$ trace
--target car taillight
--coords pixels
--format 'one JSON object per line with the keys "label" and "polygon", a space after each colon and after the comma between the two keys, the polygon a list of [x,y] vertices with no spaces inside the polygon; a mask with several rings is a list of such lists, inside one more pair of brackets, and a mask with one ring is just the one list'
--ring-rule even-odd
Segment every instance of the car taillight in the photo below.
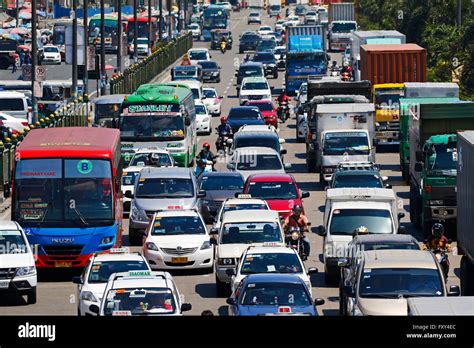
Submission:
{"label": "car taillight", "polygon": [[29,125],[30,124],[26,121],[20,123],[24,126],[25,126],[25,127]]}
{"label": "car taillight", "polygon": [[32,112],[32,108],[30,105],[27,109],[27,112],[30,113]]}
{"label": "car taillight", "polygon": [[425,192],[429,194],[431,193],[431,191],[432,187],[429,185],[425,185]]}
{"label": "car taillight", "polygon": [[290,313],[292,312],[291,307],[285,306],[281,306],[278,308],[278,312],[281,313]]}

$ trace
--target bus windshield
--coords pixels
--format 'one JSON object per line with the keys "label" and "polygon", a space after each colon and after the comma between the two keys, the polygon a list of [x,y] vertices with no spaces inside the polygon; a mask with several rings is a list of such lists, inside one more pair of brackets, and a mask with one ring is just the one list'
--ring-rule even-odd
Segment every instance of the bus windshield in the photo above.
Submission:
{"label": "bus windshield", "polygon": [[[106,37],[116,36],[117,34],[117,20],[107,19],[105,19],[105,31]],[[100,37],[100,28],[101,20],[99,19],[92,19],[89,23],[89,32],[91,33],[91,37]]]}
{"label": "bus windshield", "polygon": [[55,27],[53,30],[52,44],[55,45],[65,45],[65,27]]}
{"label": "bus windshield", "polygon": [[121,134],[121,140],[141,139],[139,140],[149,141],[166,138],[167,139],[173,138],[174,139],[183,139],[185,135],[184,128],[184,118],[179,114],[172,114],[168,115],[160,115],[120,116],[119,127]]}
{"label": "bus windshield", "polygon": [[15,195],[13,201],[13,206],[15,213],[15,220],[29,226],[54,227],[88,227],[112,225],[114,217],[114,207],[111,164],[109,160],[83,159],[57,159],[45,158],[43,159],[23,159],[17,163],[15,179]]}
{"label": "bus windshield", "polygon": [[[148,22],[144,21],[144,22],[139,21],[137,26],[138,36],[139,37],[148,37]],[[129,42],[133,41],[134,35],[134,30],[135,22],[129,20],[128,25],[128,38]]]}

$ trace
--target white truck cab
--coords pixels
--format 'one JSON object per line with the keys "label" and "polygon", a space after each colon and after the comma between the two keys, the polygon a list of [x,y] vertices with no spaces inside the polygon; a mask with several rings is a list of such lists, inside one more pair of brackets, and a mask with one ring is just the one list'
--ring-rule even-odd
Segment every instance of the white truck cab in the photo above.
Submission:
{"label": "white truck cab", "polygon": [[336,188],[326,190],[326,199],[324,217],[324,224],[318,227],[318,234],[324,237],[323,252],[326,280],[330,282],[339,276],[338,261],[346,256],[346,249],[355,234],[359,231],[364,231],[369,234],[389,234],[404,233],[399,224],[399,220],[404,217],[404,213],[398,213],[396,195],[392,189],[378,188]]}

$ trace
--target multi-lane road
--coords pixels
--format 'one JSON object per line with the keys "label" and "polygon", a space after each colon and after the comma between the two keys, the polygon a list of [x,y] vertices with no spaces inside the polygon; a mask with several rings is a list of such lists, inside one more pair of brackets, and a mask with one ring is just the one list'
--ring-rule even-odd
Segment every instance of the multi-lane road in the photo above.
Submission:
{"label": "multi-lane road", "polygon": [[[54,271],[39,275],[38,300],[35,305],[26,305],[25,301],[16,297],[0,297],[0,315],[75,315],[77,311],[76,286],[70,281],[74,273]],[[323,216],[322,209],[325,199],[325,192],[319,184],[319,174],[307,172],[305,162],[305,145],[297,143],[295,139],[295,121],[293,117],[280,127],[280,136],[286,140],[285,148],[289,151],[284,160],[292,164],[292,169],[287,171],[294,175],[301,189],[310,192],[311,196],[303,201],[305,210],[315,232],[317,226],[321,224]],[[222,112],[225,116],[230,108],[238,105],[235,86],[235,57],[242,61],[243,55],[238,54],[238,37],[245,30],[257,30],[259,25],[247,25],[248,10],[243,10],[238,13],[232,13],[231,25],[234,41],[233,49],[223,54],[219,51],[212,51],[212,58],[222,67],[220,84],[208,84],[218,89],[218,94],[224,96]],[[199,315],[204,309],[210,309],[216,314],[227,315],[228,311],[225,299],[216,296],[214,274],[201,274],[197,272],[173,272],[180,292],[185,296],[186,302],[190,302],[194,308],[188,314]],[[338,315],[338,288],[326,284],[324,280],[322,257],[322,238],[313,232],[309,236],[311,243],[311,255],[306,263],[306,267],[317,267],[321,273],[312,276],[313,296],[325,299],[326,303],[317,309],[321,315]],[[408,231],[420,240],[421,236],[409,222],[409,189],[402,180],[398,165],[399,159],[398,153],[379,153],[376,159],[384,175],[389,176],[389,181],[399,198],[399,208],[405,211],[406,216],[402,220]],[[460,256],[450,255],[451,269],[448,280],[448,285],[459,285],[459,268]],[[280,71],[279,78],[268,80],[274,88],[275,98],[284,82],[284,73]],[[209,137],[200,137],[200,144],[207,140],[213,145],[217,136],[214,134]],[[124,245],[128,245],[128,220],[125,220],[125,230]],[[265,24],[273,25],[275,20],[262,15]],[[209,43],[196,42],[194,47],[209,47]],[[340,62],[341,55],[332,53],[332,59]],[[213,127],[218,126],[219,120],[216,116],[213,120]],[[220,170],[224,170],[225,164],[221,162],[216,166]],[[64,69],[60,67],[49,67],[48,72],[57,69]],[[133,247],[132,250],[139,251],[139,247]],[[2,71],[0,78],[4,76]]]}

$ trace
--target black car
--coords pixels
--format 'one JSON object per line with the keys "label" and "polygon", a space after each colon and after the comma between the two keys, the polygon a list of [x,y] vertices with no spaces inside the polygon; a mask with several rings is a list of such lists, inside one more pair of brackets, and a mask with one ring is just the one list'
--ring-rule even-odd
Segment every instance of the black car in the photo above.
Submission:
{"label": "black car", "polygon": [[254,106],[241,106],[237,107],[232,107],[229,112],[228,119],[227,117],[227,122],[231,127],[234,135],[239,130],[241,126],[246,125],[265,125],[265,121],[258,108]]}
{"label": "black car", "polygon": [[241,64],[237,72],[236,71],[237,82],[236,80],[237,87],[237,91],[238,91],[243,79],[247,77],[264,77],[265,74],[263,64],[258,62],[247,62],[242,64]]}
{"label": "black car", "polygon": [[272,38],[262,38],[258,43],[256,49],[256,51],[266,51],[271,52],[273,53],[277,45],[275,40]]}
{"label": "black car", "polygon": [[214,61],[209,61],[211,60],[207,61],[198,61],[198,66],[199,64],[202,68],[202,77],[203,81],[213,81],[219,83],[221,79],[220,78],[220,66]]}
{"label": "black car", "polygon": [[255,32],[244,32],[242,36],[240,37],[239,46],[239,53],[244,53],[244,51],[255,51],[256,49],[257,43],[260,39],[260,36]]}
{"label": "black car", "polygon": [[202,174],[198,182],[199,192],[205,193],[205,197],[199,199],[198,205],[202,216],[206,223],[213,223],[212,218],[217,216],[225,200],[230,197],[234,197],[235,193],[239,193],[242,192],[244,184],[244,180],[241,174],[237,172],[210,172]]}
{"label": "black car", "polygon": [[264,68],[265,76],[272,75],[274,79],[278,78],[278,69],[277,62],[273,53],[271,52],[257,52],[253,58],[252,61],[262,63]]}

